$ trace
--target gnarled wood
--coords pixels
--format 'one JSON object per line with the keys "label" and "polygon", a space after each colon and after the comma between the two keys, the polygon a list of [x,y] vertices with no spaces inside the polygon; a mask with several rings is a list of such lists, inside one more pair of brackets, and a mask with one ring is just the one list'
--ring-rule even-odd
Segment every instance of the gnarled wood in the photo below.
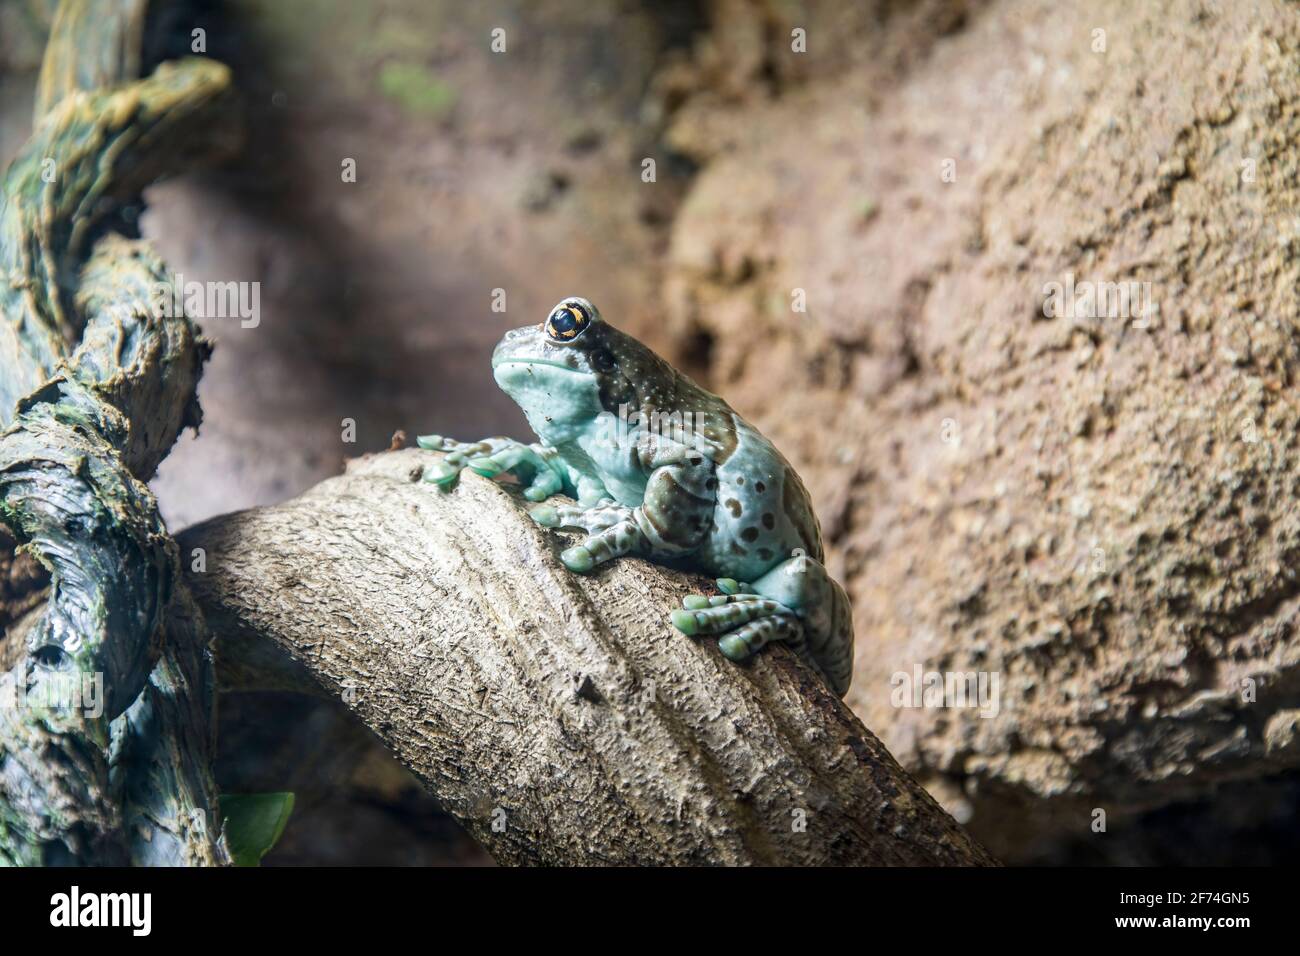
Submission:
{"label": "gnarled wood", "polygon": [[137,78],[147,3],[70,0],[61,5],[45,58],[32,137],[0,178],[0,479],[1,569],[33,558],[48,574],[48,600],[38,608],[31,599],[41,576],[23,570],[0,600],[0,625],[20,631],[25,654],[14,657],[12,635],[6,635],[0,684],[0,864],[220,864],[229,860],[217,820],[217,791],[211,772],[212,671],[203,624],[178,579],[175,548],[146,484],[180,432],[199,418],[195,389],[207,347],[186,315],[155,314],[156,289],[172,277],[145,245],[115,232],[148,184],[199,159],[215,161],[234,149],[229,70],[216,62],[192,58],[159,65],[146,79]]}
{"label": "gnarled wood", "polygon": [[406,450],[355,460],[346,472],[288,503],[218,518],[181,535],[185,564],[202,547],[206,571],[189,574],[191,588],[219,642],[272,640],[357,713],[501,862],[558,863],[990,864],[989,855],[970,839],[809,669],[784,648],[767,649],[754,664],[740,668],[723,658],[711,641],[694,642],[668,625],[668,611],[709,583],[632,559],[619,560],[589,576],[574,576],[559,563],[560,536],[533,525],[513,490],[467,473],[450,494],[418,481],[433,453]]}

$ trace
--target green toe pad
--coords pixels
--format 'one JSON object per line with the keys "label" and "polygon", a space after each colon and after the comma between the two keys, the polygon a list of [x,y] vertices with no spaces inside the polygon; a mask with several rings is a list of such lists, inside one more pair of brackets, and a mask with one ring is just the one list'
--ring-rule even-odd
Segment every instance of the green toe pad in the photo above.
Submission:
{"label": "green toe pad", "polygon": [[579,545],[563,551],[560,556],[562,562],[572,571],[581,573],[591,570],[595,563],[591,554],[586,547]]}
{"label": "green toe pad", "polygon": [[423,481],[440,485],[446,485],[454,481],[458,473],[456,469],[448,467],[440,462],[427,467],[424,472]]}
{"label": "green toe pad", "polygon": [[736,662],[745,660],[750,654],[750,649],[743,639],[734,635],[728,635],[718,641],[719,648],[725,657]]}
{"label": "green toe pad", "polygon": [[547,505],[541,506],[529,509],[529,513],[535,522],[543,527],[549,528],[556,527],[559,523],[558,514],[553,506]]}
{"label": "green toe pad", "polygon": [[688,636],[693,635],[697,632],[697,625],[694,613],[687,610],[674,610],[671,614],[671,622],[677,629]]}

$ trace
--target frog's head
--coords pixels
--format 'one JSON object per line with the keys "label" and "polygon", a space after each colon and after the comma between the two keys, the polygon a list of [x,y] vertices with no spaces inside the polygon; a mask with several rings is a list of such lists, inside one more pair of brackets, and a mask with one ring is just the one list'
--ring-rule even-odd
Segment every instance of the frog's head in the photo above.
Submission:
{"label": "frog's head", "polygon": [[496,383],[523,409],[533,430],[547,442],[561,442],[594,423],[603,411],[617,415],[621,405],[632,411],[644,407],[669,407],[675,396],[676,373],[669,365],[634,338],[605,322],[594,305],[582,297],[567,297],[554,307],[542,324],[509,331],[495,349],[492,361]]}

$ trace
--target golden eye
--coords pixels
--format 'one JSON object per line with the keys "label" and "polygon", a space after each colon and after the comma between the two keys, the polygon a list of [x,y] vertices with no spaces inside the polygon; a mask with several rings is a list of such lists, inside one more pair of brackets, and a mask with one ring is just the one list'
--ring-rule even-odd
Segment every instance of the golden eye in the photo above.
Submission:
{"label": "golden eye", "polygon": [[591,320],[585,308],[577,303],[563,303],[554,309],[544,324],[544,331],[553,341],[560,342],[572,341],[588,326]]}

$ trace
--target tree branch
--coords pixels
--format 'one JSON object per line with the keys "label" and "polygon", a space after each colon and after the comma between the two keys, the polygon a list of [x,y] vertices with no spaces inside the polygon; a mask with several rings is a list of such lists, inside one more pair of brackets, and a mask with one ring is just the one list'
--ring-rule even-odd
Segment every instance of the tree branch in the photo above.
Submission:
{"label": "tree branch", "polygon": [[245,648],[272,641],[351,708],[500,861],[515,863],[991,864],[993,860],[901,769],[881,744],[793,653],[775,646],[746,668],[725,661],[711,641],[695,642],[669,627],[668,611],[707,582],[636,560],[622,559],[589,576],[574,576],[557,559],[562,536],[535,526],[513,490],[467,473],[449,494],[417,480],[434,453],[406,450],[355,460],[346,472],[286,504],[225,516],[189,530],[180,539],[187,566],[201,547],[207,570],[189,575],[191,589],[217,639],[220,664],[235,640]]}

